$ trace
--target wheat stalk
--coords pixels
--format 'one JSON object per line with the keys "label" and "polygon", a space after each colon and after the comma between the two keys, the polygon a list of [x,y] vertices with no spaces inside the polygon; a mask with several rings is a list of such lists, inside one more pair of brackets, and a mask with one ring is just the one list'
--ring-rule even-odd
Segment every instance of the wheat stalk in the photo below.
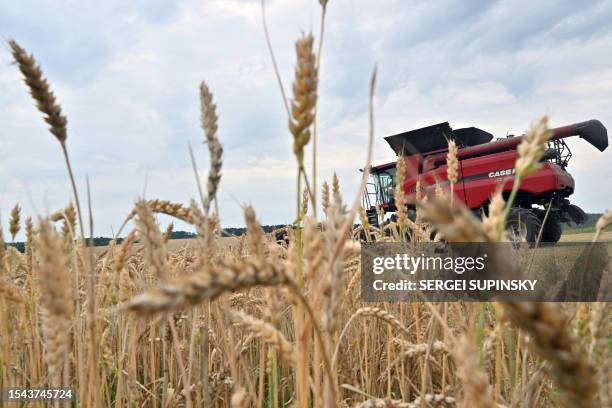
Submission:
{"label": "wheat stalk", "polygon": [[[52,134],[59,142],[65,162],[76,207],[79,222],[81,246],[85,240],[85,228],[76,184],[66,144],[67,134],[67,119],[62,113],[61,108],[56,99],[47,82],[43,77],[42,72],[32,55],[28,55],[22,47],[14,40],[9,40],[9,46],[12,52],[13,58],[23,75],[32,97],[35,101],[38,109],[42,112]],[[89,346],[87,352],[87,360],[91,368],[87,376],[88,380],[88,392],[85,403],[90,402],[97,406],[98,394],[93,392],[98,376],[98,372],[95,368],[97,348],[95,310],[95,284],[93,251],[88,251],[88,260],[87,269],[83,268],[87,271],[87,295],[88,299],[87,306],[87,335]],[[93,230],[93,220],[91,224]]]}

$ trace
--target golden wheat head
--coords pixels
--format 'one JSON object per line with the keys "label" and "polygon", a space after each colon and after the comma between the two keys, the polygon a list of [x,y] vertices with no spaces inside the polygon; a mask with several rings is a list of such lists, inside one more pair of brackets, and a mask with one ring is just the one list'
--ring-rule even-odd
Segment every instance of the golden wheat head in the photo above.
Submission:
{"label": "golden wheat head", "polygon": [[304,146],[310,141],[310,132],[309,128],[313,122],[315,113],[314,114],[317,98],[317,88],[318,76],[316,64],[316,58],[313,51],[313,43],[314,39],[312,34],[304,35],[296,42],[295,47],[297,58],[293,88],[293,99],[291,103],[291,117],[289,121],[289,128],[294,138],[294,142],[293,149],[299,165],[303,164],[303,152]]}
{"label": "golden wheat head", "polygon": [[32,98],[36,101],[37,107],[45,116],[44,119],[50,126],[49,130],[63,146],[67,137],[67,118],[62,113],[61,107],[56,100],[55,96],[51,90],[47,81],[44,77],[41,69],[32,55],[28,55],[27,53],[15,40],[11,39],[8,43],[11,49],[14,61],[18,66],[24,77],[24,80],[30,91]]}

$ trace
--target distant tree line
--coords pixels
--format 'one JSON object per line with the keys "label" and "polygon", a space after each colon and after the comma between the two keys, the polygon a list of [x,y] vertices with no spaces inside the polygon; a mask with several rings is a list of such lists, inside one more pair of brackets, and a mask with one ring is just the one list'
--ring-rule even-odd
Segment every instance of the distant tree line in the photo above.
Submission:
{"label": "distant tree line", "polygon": [[[232,227],[228,228],[224,228],[221,235],[226,237],[241,236],[246,233],[246,228],[242,227]],[[196,234],[191,232],[183,231],[173,231],[171,235],[170,239],[192,239],[196,238]],[[587,220],[583,225],[577,228],[583,228],[593,227],[601,214],[587,214]],[[95,237],[93,240],[93,246],[107,246],[113,238],[106,237]],[[275,230],[285,227],[286,225],[281,224],[277,225],[269,225],[261,226],[265,233],[269,233]],[[17,242],[6,244],[16,247],[21,253],[25,252],[25,244],[22,242]],[[564,231],[568,231],[576,228],[575,226],[564,226]],[[122,242],[124,238],[118,238],[118,243]],[[89,245],[89,239],[87,239],[87,245]]]}
{"label": "distant tree line", "polygon": [[[225,237],[240,236],[244,235],[246,232],[246,228],[242,227],[231,227],[229,228],[224,228],[221,235]],[[192,239],[196,238],[196,234],[191,232],[183,231],[173,231],[170,237],[171,240],[178,239]],[[105,237],[95,237],[93,240],[93,247],[102,246],[107,246],[113,238]],[[7,245],[15,247],[18,251],[25,253],[25,242],[15,242],[13,243],[7,243]],[[263,232],[269,233],[277,229],[285,227],[285,225],[266,225],[261,228],[265,231]],[[125,238],[118,238],[117,242],[120,244]],[[89,246],[89,238],[86,238],[87,246]]]}

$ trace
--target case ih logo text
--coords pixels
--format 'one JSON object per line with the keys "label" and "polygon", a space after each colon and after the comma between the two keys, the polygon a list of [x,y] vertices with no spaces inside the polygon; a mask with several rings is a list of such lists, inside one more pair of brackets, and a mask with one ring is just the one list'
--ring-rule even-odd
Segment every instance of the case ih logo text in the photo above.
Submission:
{"label": "case ih logo text", "polygon": [[488,175],[489,178],[494,178],[512,175],[515,173],[515,169],[513,167],[512,169],[508,169],[500,170],[492,172],[489,172]]}

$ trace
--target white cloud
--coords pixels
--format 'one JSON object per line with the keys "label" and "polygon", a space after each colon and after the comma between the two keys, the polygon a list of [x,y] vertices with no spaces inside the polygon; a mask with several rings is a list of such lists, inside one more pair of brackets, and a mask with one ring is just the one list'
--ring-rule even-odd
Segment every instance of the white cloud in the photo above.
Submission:
{"label": "white cloud", "polygon": [[[223,177],[220,194],[222,222],[229,226],[242,224],[241,203],[252,202],[264,223],[290,222],[294,216],[295,169],[283,106],[263,37],[259,0],[208,1],[188,0],[187,1],[83,2],[68,7],[68,3],[5,2],[0,5],[0,26],[5,37],[14,37],[38,58],[69,119],[69,148],[83,195],[85,174],[90,175],[98,234],[109,235],[112,226],[117,227],[147,182],[147,196],[186,202],[197,194],[186,145],[193,144],[203,180],[208,160],[199,125],[197,86],[205,78],[213,90],[220,118],[219,130],[225,149]],[[479,126],[500,136],[525,130],[540,114],[549,113],[554,126],[595,118],[612,127],[612,22],[612,1],[590,1],[585,3],[527,2],[510,6],[502,2],[463,2],[447,0],[427,2],[385,1],[374,6],[367,1],[338,0],[330,2],[320,78],[319,118],[319,184],[337,171],[347,200],[353,197],[365,155],[369,74],[376,62],[379,70],[376,116],[375,163],[394,159],[382,136],[447,120],[454,126]],[[34,214],[61,207],[71,198],[59,149],[37,113],[6,50],[0,56],[0,209],[4,217],[16,200],[22,202],[26,213]],[[294,61],[293,44],[302,31],[318,31],[320,6],[314,0],[267,1],[268,23],[285,89],[289,93]],[[602,154],[580,140],[569,142],[576,154],[569,168],[577,181],[575,201],[591,212],[607,207],[612,188],[597,181],[612,177],[610,150]],[[306,149],[307,169],[310,165],[310,148]],[[516,8],[526,10],[517,19]]]}

